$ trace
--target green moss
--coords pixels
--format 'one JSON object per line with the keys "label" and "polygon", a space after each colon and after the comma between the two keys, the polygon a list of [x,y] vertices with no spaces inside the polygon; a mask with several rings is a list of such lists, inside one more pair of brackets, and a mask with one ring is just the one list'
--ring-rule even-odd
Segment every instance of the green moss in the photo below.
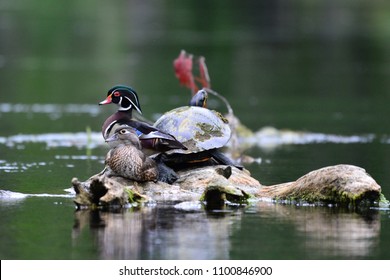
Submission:
{"label": "green moss", "polygon": [[143,203],[147,201],[148,199],[147,197],[141,194],[130,188],[125,188],[124,190],[128,197],[128,203],[132,204],[137,203]]}
{"label": "green moss", "polygon": [[379,199],[379,203],[380,207],[389,207],[390,205],[390,203],[383,194],[384,193],[380,193]]}
{"label": "green moss", "polygon": [[345,206],[349,208],[354,208],[364,206],[374,205],[376,203],[380,203],[389,205],[389,203],[386,199],[383,194],[378,195],[378,194],[374,192],[370,193],[365,192],[356,194],[339,190],[339,188],[335,187],[330,187],[321,189],[322,192],[312,192],[308,191],[304,192],[299,192],[297,191],[283,197],[278,197],[274,200],[279,201],[283,201],[291,203],[299,203],[324,204],[335,204],[341,206]]}

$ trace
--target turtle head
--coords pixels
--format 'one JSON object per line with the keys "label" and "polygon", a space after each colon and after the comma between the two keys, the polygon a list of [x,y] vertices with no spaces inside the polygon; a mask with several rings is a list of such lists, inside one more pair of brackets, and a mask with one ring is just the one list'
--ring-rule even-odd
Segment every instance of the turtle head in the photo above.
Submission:
{"label": "turtle head", "polygon": [[107,94],[107,98],[99,103],[99,105],[103,105],[113,103],[118,105],[119,107],[118,111],[128,111],[133,109],[137,110],[141,115],[142,113],[141,108],[139,102],[138,96],[135,90],[130,87],[122,85],[116,85],[109,90]]}
{"label": "turtle head", "polygon": [[206,108],[207,107],[207,103],[208,93],[207,94],[206,90],[203,89],[201,90],[200,90],[191,98],[190,103],[189,105],[192,106],[202,107]]}

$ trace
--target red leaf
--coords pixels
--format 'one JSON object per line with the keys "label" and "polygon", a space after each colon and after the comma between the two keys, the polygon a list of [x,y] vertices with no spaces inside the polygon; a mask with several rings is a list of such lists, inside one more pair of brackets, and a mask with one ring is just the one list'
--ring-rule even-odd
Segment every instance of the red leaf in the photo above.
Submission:
{"label": "red leaf", "polygon": [[197,87],[195,83],[192,71],[193,63],[193,55],[189,54],[187,54],[183,49],[177,58],[175,59],[173,63],[175,74],[179,81],[181,85],[185,86],[191,89],[193,93],[198,91]]}
{"label": "red leaf", "polygon": [[177,58],[175,59],[173,63],[175,74],[179,81],[181,85],[185,86],[191,90],[193,95],[201,88],[207,88],[211,89],[210,79],[204,56],[195,57],[191,54],[186,53],[186,51],[182,50]]}
{"label": "red leaf", "polygon": [[200,77],[197,79],[201,84],[203,88],[211,88],[210,82],[210,78],[209,76],[207,67],[205,62],[205,58],[202,56],[198,58],[199,70]]}

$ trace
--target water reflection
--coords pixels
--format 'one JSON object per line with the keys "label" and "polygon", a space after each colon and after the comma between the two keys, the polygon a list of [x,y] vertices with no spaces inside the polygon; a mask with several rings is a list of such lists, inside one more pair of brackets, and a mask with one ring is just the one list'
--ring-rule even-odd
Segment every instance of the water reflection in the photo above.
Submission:
{"label": "water reflection", "polygon": [[[156,207],[145,207],[138,209],[131,208],[117,213],[85,210],[75,212],[75,223],[72,233],[73,241],[75,247],[79,246],[83,232],[88,231],[93,237],[99,259],[203,259],[270,258],[266,255],[256,255],[261,251],[254,248],[264,248],[265,239],[261,240],[259,231],[266,220],[270,218],[274,221],[291,224],[302,242],[298,244],[291,244],[297,252],[292,258],[351,259],[369,257],[377,246],[381,227],[378,212],[374,211],[362,213],[350,212],[344,210],[320,207],[297,207],[286,205],[277,205],[267,202],[260,202],[248,209],[236,209],[232,211],[224,211],[216,212],[200,210],[188,210],[178,209],[170,205],[160,205]],[[241,241],[247,239],[252,243],[251,255],[235,256],[234,239],[238,234]],[[256,215],[255,224],[250,224],[248,229],[245,225],[248,221],[248,212]],[[274,252],[286,250],[282,248],[284,240],[280,240],[280,245],[273,245]],[[278,258],[282,258],[283,254],[277,254]]]}
{"label": "water reflection", "polygon": [[76,221],[72,236],[76,242],[82,231],[89,230],[93,234],[99,248],[98,258],[104,259],[229,259],[229,236],[231,225],[241,218],[240,212],[230,213],[210,213],[203,211],[187,211],[179,210],[171,206],[166,205],[155,207],[145,207],[137,210],[133,209],[117,213],[94,211],[77,211],[75,215]]}
{"label": "water reflection", "polygon": [[379,244],[379,238],[381,229],[380,216],[378,211],[368,209],[355,211],[339,208],[317,207],[307,206],[303,207],[275,205],[274,206],[264,202],[257,205],[257,210],[268,213],[264,215],[272,215],[276,217],[293,223],[294,227],[301,239],[302,244],[298,246],[305,251],[305,258],[316,259],[316,258],[337,259],[357,259],[371,256]]}
{"label": "water reflection", "polygon": [[338,213],[330,218],[328,213],[320,213],[316,212],[309,215],[308,219],[304,215],[300,215],[299,220],[296,219],[297,229],[306,235],[305,246],[309,251],[319,252],[321,256],[351,258],[363,258],[369,256],[378,244],[378,239],[381,227],[380,221],[377,215],[363,217],[358,214]]}

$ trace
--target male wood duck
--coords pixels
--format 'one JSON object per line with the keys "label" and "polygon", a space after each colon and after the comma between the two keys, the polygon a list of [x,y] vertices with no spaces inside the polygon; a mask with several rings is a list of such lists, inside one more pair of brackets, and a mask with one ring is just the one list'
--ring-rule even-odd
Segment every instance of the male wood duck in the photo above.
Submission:
{"label": "male wood duck", "polygon": [[141,144],[135,129],[128,126],[119,127],[110,137],[108,137],[105,141],[111,144],[112,149],[108,153],[105,160],[106,166],[110,168],[115,174],[136,181],[158,181],[159,173],[157,165],[155,161],[144,154],[141,150],[142,149]]}
{"label": "male wood duck", "polygon": [[[142,112],[136,91],[130,87],[122,85],[116,85],[108,91],[106,99],[99,103],[99,105],[104,105],[113,103],[119,106],[118,111],[107,118],[102,127],[102,134],[105,140],[106,139],[113,135],[117,128],[123,125],[127,125],[135,129],[136,133],[139,137],[141,145],[144,151],[149,154],[165,151],[172,149],[182,149],[186,150],[187,148],[174,137],[159,130],[148,123],[137,120],[132,117],[132,110],[135,109],[138,113],[142,114]],[[108,144],[112,146],[110,142]]]}

